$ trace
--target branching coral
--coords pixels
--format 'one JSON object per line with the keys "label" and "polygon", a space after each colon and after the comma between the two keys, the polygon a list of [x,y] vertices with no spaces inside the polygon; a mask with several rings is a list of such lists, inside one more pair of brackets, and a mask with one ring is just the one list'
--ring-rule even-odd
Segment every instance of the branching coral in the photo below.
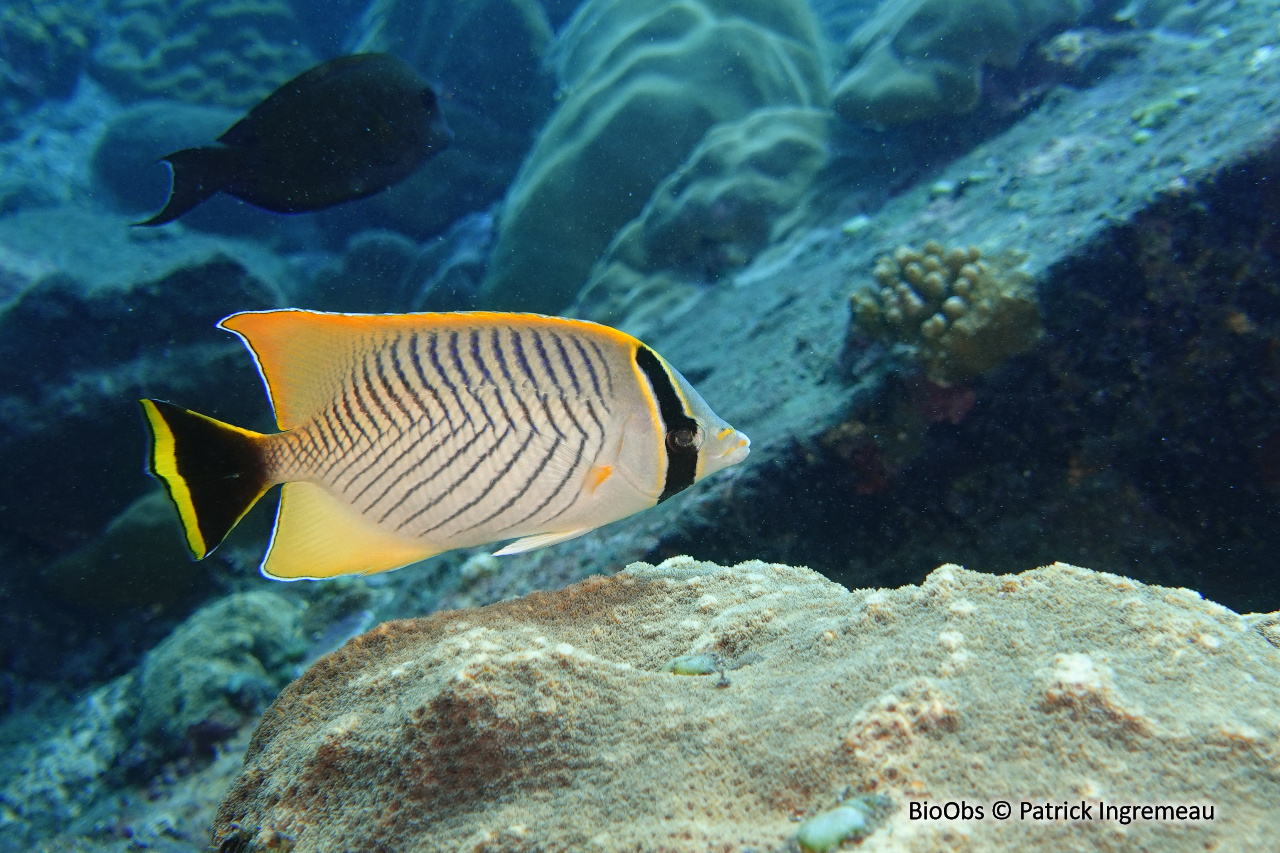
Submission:
{"label": "branching coral", "polygon": [[932,239],[921,250],[905,245],[877,260],[873,275],[878,286],[856,291],[850,299],[854,318],[862,332],[890,343],[905,343],[916,348],[928,379],[946,386],[994,368],[1011,355],[1028,350],[1042,335],[1041,318],[1029,276],[1015,267],[1017,258],[984,259],[977,247],[947,249]]}

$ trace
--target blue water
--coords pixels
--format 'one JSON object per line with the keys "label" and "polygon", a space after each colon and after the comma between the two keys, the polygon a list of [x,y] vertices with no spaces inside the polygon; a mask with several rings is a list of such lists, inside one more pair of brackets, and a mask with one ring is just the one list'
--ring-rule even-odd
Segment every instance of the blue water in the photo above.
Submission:
{"label": "blue water", "polygon": [[[1277,610],[1271,558],[1280,542],[1280,200],[1275,152],[1277,51],[1267,40],[1269,10],[1186,2],[1034,4],[1011,32],[980,1],[951,3],[951,15],[891,14],[902,2],[709,2],[703,30],[635,29],[660,3],[553,0],[512,4],[434,0],[183,4],[114,0],[0,1],[0,460],[0,850],[203,850],[215,807],[263,706],[313,659],[380,620],[472,605],[621,568],[617,560],[686,554],[726,564],[753,558],[808,565],[851,587],[911,584],[945,561],[991,572],[1017,572],[1057,560],[1196,591],[1241,613]],[[716,410],[757,439],[745,464],[665,505],[661,538],[565,543],[563,572],[454,553],[389,575],[285,586],[258,575],[275,500],[264,501],[207,561],[188,559],[173,509],[146,475],[138,397],[164,398],[248,429],[275,429],[252,358],[214,323],[235,311],[285,306],[372,313],[484,309],[576,314],[631,330],[682,369]],[[131,227],[163,206],[170,184],[162,155],[212,141],[281,84],[315,64],[356,51],[387,51],[407,60],[437,91],[454,143],[389,191],[313,213],[281,216],[220,194],[162,229]],[[930,239],[976,255],[999,279],[989,305],[956,289],[958,262],[935,301],[907,269]],[[208,649],[208,711],[150,730],[138,721],[182,692],[154,673]],[[255,637],[253,664],[223,669],[215,640],[235,624]],[[971,351],[951,331],[984,315]],[[648,74],[666,82],[645,98],[626,87]],[[246,600],[274,617],[235,617]]]}

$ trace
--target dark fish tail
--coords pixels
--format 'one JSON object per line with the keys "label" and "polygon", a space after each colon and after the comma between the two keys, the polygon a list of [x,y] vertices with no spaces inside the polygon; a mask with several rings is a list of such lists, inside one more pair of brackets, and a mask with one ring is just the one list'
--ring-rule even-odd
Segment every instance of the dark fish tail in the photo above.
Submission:
{"label": "dark fish tail", "polygon": [[267,436],[238,428],[160,400],[142,399],[141,403],[150,435],[148,469],[164,486],[180,517],[189,550],[196,559],[202,559],[215,549],[253,505],[272,485],[267,468],[264,447]]}
{"label": "dark fish tail", "polygon": [[203,202],[227,186],[234,176],[239,160],[239,153],[228,147],[204,147],[179,150],[160,159],[172,166],[172,187],[168,200],[161,211],[147,220],[133,223],[137,226],[157,226],[173,221]]}

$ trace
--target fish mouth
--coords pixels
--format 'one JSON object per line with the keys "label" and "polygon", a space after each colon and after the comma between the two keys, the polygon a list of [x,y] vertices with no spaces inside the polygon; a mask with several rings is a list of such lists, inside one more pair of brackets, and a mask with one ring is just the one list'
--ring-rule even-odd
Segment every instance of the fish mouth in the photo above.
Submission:
{"label": "fish mouth", "polygon": [[732,435],[726,440],[727,448],[718,455],[724,466],[732,465],[742,461],[749,455],[751,442],[748,436],[739,431],[734,430]]}

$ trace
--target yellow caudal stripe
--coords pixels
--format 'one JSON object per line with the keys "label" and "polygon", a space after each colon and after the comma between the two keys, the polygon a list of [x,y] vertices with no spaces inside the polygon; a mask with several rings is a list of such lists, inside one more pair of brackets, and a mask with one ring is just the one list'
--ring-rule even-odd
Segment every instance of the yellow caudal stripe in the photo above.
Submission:
{"label": "yellow caudal stripe", "polygon": [[142,399],[141,403],[152,437],[150,464],[152,473],[161,480],[179,513],[187,546],[196,559],[202,559],[207,553],[208,549],[199,528],[194,504],[188,485],[178,470],[175,439],[171,429],[161,413],[151,400]]}

